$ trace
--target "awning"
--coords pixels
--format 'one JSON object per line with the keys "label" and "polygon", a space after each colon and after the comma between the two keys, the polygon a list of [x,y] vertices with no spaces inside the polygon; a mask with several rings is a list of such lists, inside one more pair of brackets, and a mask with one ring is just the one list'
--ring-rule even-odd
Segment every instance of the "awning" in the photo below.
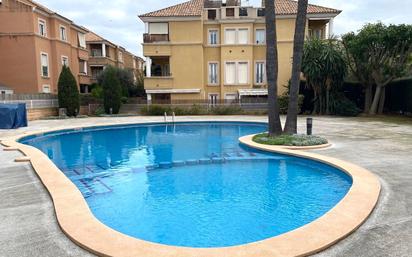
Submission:
{"label": "awning", "polygon": [[268,90],[266,89],[239,89],[238,92],[240,97],[245,96],[267,96],[268,94]]}

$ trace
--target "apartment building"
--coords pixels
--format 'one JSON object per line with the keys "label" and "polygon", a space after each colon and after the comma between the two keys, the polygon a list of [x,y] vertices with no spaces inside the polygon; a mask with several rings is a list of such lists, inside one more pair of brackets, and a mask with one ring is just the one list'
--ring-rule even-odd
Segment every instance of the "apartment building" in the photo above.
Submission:
{"label": "apartment building", "polygon": [[[241,0],[212,1],[214,0],[192,0],[187,2],[156,11],[140,15],[140,19],[145,23],[146,31],[144,35],[143,51],[146,58],[146,76],[144,82],[149,102],[165,102],[188,100],[208,100],[212,103],[221,100],[232,101],[248,97],[267,96],[267,91],[265,65],[266,54],[265,35],[265,6],[255,7],[242,5]],[[292,0],[277,0],[276,5],[279,60],[279,94],[284,92],[291,76],[291,69],[297,2]],[[340,12],[339,10],[313,5],[309,5],[308,10],[307,35],[322,38],[333,34],[333,20]]]}
{"label": "apartment building", "polygon": [[87,69],[87,63],[89,59],[89,54],[87,50],[85,38],[87,30],[59,14],[54,12],[39,4],[29,0],[1,0],[0,5],[0,82],[13,89],[15,93],[57,93],[57,83],[63,65],[69,66],[76,79],[78,85],[86,85],[90,84],[90,80]]}
{"label": "apartment building", "polygon": [[89,65],[89,74],[91,74],[91,83],[97,83],[97,79],[99,75],[103,72],[104,68],[109,65],[116,67],[128,69],[132,71],[136,80],[143,69],[143,59],[134,55],[129,52],[124,48],[115,44],[104,38],[92,32],[88,32],[86,36],[86,40],[87,48],[90,54]]}

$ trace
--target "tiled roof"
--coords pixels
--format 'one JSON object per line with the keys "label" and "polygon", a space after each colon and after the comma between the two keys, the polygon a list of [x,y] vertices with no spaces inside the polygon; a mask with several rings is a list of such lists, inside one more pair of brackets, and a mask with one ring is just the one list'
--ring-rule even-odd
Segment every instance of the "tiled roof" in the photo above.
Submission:
{"label": "tiled roof", "polygon": [[[297,13],[298,2],[293,0],[277,0],[276,3],[276,13],[279,15],[292,15]],[[320,6],[316,5],[309,4],[308,7],[308,14],[327,14],[340,13],[340,11],[335,9]]]}
{"label": "tiled roof", "polygon": [[144,14],[139,17],[184,17],[197,16],[201,16],[203,8],[203,4],[204,0],[192,0],[187,2],[186,2],[169,7],[156,11]]}
{"label": "tiled roof", "polygon": [[97,42],[106,41],[105,39],[96,34],[92,32],[88,32],[86,35],[86,41],[89,42]]}
{"label": "tiled roof", "polygon": [[[203,7],[204,0],[193,0],[186,2],[159,10],[141,15],[138,17],[178,17],[197,16],[201,16]],[[297,1],[291,0],[276,0],[276,13],[279,15],[292,15],[297,13]],[[308,9],[308,14],[337,14],[341,12],[335,9],[309,4]]]}

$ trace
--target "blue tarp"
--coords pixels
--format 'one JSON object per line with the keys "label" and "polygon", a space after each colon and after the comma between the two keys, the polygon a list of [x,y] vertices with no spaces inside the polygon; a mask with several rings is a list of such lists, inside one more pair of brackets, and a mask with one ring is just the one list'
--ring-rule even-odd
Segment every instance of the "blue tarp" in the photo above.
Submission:
{"label": "blue tarp", "polygon": [[20,127],[27,127],[28,121],[27,123],[27,119],[26,104],[22,103],[24,104],[0,104],[0,129],[16,129]]}

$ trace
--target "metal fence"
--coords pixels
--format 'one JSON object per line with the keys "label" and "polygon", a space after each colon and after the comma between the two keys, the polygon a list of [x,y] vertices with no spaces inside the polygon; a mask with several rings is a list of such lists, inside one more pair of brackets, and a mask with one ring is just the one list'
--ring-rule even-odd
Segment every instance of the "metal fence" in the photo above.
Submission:
{"label": "metal fence", "polygon": [[28,110],[29,109],[34,109],[53,108],[57,108],[58,106],[58,102],[57,95],[43,94],[2,94],[4,95],[0,95],[0,103],[5,104],[25,103]]}

